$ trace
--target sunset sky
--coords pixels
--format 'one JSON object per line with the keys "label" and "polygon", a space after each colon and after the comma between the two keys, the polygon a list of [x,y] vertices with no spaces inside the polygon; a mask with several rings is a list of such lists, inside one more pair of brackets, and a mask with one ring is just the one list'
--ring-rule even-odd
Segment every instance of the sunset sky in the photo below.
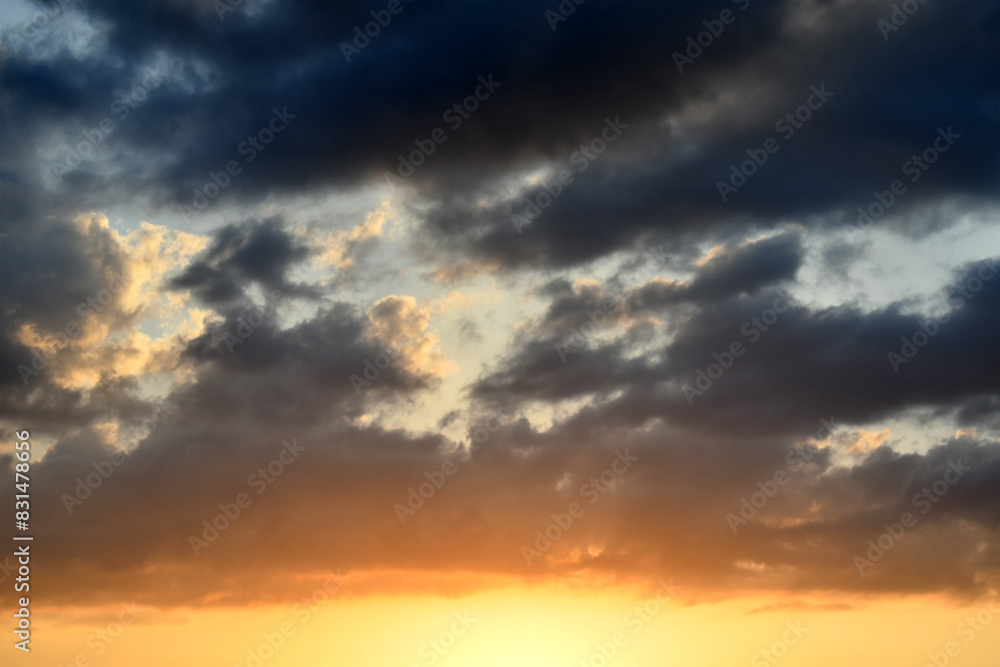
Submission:
{"label": "sunset sky", "polygon": [[[54,667],[644,667],[994,666],[1000,647],[1000,2],[926,0],[725,0],[721,2],[134,0],[11,0],[0,4],[0,596],[3,664]],[[29,442],[30,528],[17,528],[15,474],[22,441]],[[17,592],[16,540],[31,535],[30,591]],[[30,596],[30,653],[15,649],[19,597]]]}

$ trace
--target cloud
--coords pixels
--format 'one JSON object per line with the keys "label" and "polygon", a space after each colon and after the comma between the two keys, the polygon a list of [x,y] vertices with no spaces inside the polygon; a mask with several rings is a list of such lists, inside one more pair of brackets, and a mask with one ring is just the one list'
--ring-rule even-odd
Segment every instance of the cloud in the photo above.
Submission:
{"label": "cloud", "polygon": [[[751,224],[766,229],[791,218],[819,228],[853,220],[855,209],[899,177],[902,164],[934,141],[939,127],[951,127],[962,136],[896,203],[890,219],[957,197],[995,204],[997,117],[989,103],[997,73],[995,41],[988,36],[997,8],[977,2],[961,13],[946,5],[926,8],[907,22],[907,32],[887,45],[872,31],[878,8],[854,3],[809,4],[767,3],[750,7],[688,70],[678,74],[672,56],[706,19],[732,3],[673,6],[591,6],[575,12],[572,23],[553,33],[537,6],[411,6],[355,62],[347,63],[329,39],[348,35],[366,15],[361,7],[317,3],[269,4],[223,21],[195,3],[155,2],[137,7],[94,1],[80,3],[79,21],[101,26],[101,35],[80,58],[61,51],[48,59],[8,58],[0,106],[18,111],[4,136],[12,170],[24,181],[49,168],[21,137],[40,134],[58,123],[75,142],[107,115],[117,122],[100,159],[88,160],[64,180],[66,197],[89,204],[113,191],[175,209],[233,159],[244,168],[218,196],[218,201],[245,203],[330,189],[349,191],[384,184],[384,173],[438,126],[449,136],[408,181],[420,203],[409,208],[426,231],[425,244],[450,259],[471,255],[506,268],[577,265],[657,236],[674,243],[715,236]],[[516,233],[509,214],[542,190],[520,178],[531,170],[568,168],[573,152],[597,136],[607,117],[620,117],[631,128],[569,186],[523,235]],[[720,201],[716,184],[770,136],[781,137],[781,147],[731,202]],[[153,65],[165,69],[164,80],[128,118],[117,120],[110,105]],[[814,119],[785,140],[775,121],[803,104],[812,86],[822,84],[834,93]],[[466,98],[485,73],[504,83],[455,130],[442,117],[450,107]],[[249,162],[238,147],[284,107],[297,118]],[[397,82],[371,85],[373,74],[392,64],[400,72]],[[958,79],[933,63],[960,63]],[[437,34],[478,35],[479,39],[438,39]],[[595,42],[607,46],[601,59],[592,55]],[[930,107],[915,100],[948,99]],[[438,27],[433,36],[423,30],[428,21]]]}
{"label": "cloud", "polygon": [[367,215],[362,223],[346,231],[337,231],[328,233],[327,237],[321,244],[318,258],[321,263],[332,266],[342,271],[348,271],[354,264],[356,257],[370,251],[376,241],[381,238],[386,224],[394,215],[393,207],[389,204],[384,204]]}
{"label": "cloud", "polygon": [[368,316],[372,329],[372,338],[380,345],[398,355],[398,364],[416,373],[439,376],[453,372],[456,368],[455,363],[446,359],[436,347],[440,340],[438,334],[428,331],[430,320],[430,307],[418,307],[415,297],[390,295],[381,299],[368,310]]}
{"label": "cloud", "polygon": [[[506,406],[601,396],[572,417],[579,427],[613,424],[635,428],[655,418],[687,427],[734,433],[805,432],[821,417],[832,414],[845,422],[859,424],[889,417],[918,405],[953,410],[969,402],[996,395],[996,382],[990,371],[1000,360],[990,333],[1000,326],[996,304],[1000,301],[1000,281],[979,281],[980,291],[973,294],[964,287],[995,259],[966,267],[946,293],[951,311],[943,315],[904,314],[900,303],[867,313],[850,306],[818,309],[786,301],[778,292],[731,296],[718,302],[703,302],[693,311],[658,310],[666,324],[652,329],[642,322],[630,329],[615,329],[615,322],[628,322],[639,306],[646,309],[648,302],[633,296],[653,289],[647,284],[628,293],[623,310],[604,324],[609,333],[584,340],[568,328],[546,326],[556,308],[573,311],[562,304],[567,297],[556,296],[541,325],[525,327],[525,334],[495,366],[469,387],[473,398]],[[901,355],[905,344],[917,331],[926,340],[918,353],[900,364],[889,354]],[[576,327],[588,319],[586,308],[600,302],[596,296],[578,302]],[[714,380],[706,375],[711,364],[727,366]],[[574,347],[560,355],[559,345]],[[738,355],[729,351],[739,342]],[[650,351],[637,356],[636,348]]]}
{"label": "cloud", "polygon": [[208,305],[229,306],[247,297],[246,288],[254,283],[267,293],[276,290],[292,294],[309,296],[317,294],[308,287],[288,281],[286,275],[294,264],[301,262],[310,256],[310,250],[299,243],[283,229],[281,220],[273,218],[261,221],[249,219],[240,224],[230,224],[216,231],[211,245],[200,259],[192,263],[169,284],[176,289],[189,289]]}
{"label": "cloud", "polygon": [[[112,600],[127,591],[143,603],[170,606],[195,603],[235,604],[256,599],[284,600],[275,574],[287,568],[287,554],[294,551],[300,572],[319,571],[334,564],[360,574],[403,569],[463,572],[488,579],[498,574],[526,579],[582,573],[622,580],[668,571],[697,586],[701,599],[765,586],[776,589],[905,592],[949,591],[972,595],[997,576],[988,551],[995,549],[998,515],[995,503],[1000,446],[966,437],[941,443],[925,454],[900,454],[882,446],[851,468],[839,468],[821,457],[801,469],[787,469],[791,480],[734,536],[725,516],[785,464],[788,439],[709,439],[674,433],[663,427],[629,435],[602,434],[583,442],[565,427],[538,434],[521,421],[507,422],[480,451],[464,458],[439,436],[410,437],[377,428],[355,428],[302,420],[302,411],[259,413],[255,420],[222,411],[200,413],[184,404],[177,421],[151,434],[70,517],[59,498],[115,451],[95,430],[64,438],[33,468],[50,491],[38,497],[39,538],[58,546],[37,556],[50,574],[39,588],[52,601]],[[942,477],[952,460],[970,468],[876,568],[859,577],[851,558],[903,511],[918,513],[910,498]],[[294,437],[304,449],[299,462],[289,465],[259,497],[250,489],[253,503],[196,558],[188,541],[248,484],[248,477],[278,455],[284,441]],[[406,502],[407,489],[451,459],[459,471],[401,527],[392,506]],[[584,515],[529,566],[520,547],[534,544],[541,529],[574,500],[584,506]],[[582,487],[616,460],[616,449],[638,459],[615,487],[581,496]],[[170,572],[178,586],[160,586],[163,572]],[[229,573],[223,578],[209,574],[215,568]],[[114,554],[108,552],[105,539],[115,542]]]}
{"label": "cloud", "polygon": [[[31,464],[39,544],[39,599],[84,605],[135,597],[145,604],[176,606],[287,601],[289,563],[302,578],[341,566],[371,591],[447,590],[566,576],[610,583],[674,573],[697,601],[756,591],[975,595],[997,584],[1000,458],[997,384],[1000,284],[985,232],[998,204],[997,5],[989,2],[928,3],[887,43],[873,26],[885,8],[860,2],[755,2],[681,73],[672,57],[729,3],[584,3],[554,32],[537,3],[413,3],[348,63],[339,48],[371,10],[357,3],[244,3],[220,21],[210,2],[79,0],[53,38],[0,55],[0,231],[2,238],[0,417],[9,428],[31,427],[41,458]],[[876,280],[845,284],[843,272],[905,236],[953,275],[928,293],[886,267]],[[292,439],[306,449],[202,555],[194,556],[189,541]],[[957,462],[970,468],[883,559],[861,577],[852,559]],[[403,524],[394,508],[447,463],[458,471]],[[447,136],[402,185],[390,190],[384,177],[441,127]],[[178,209],[215,182],[201,235],[172,230]],[[889,193],[896,178],[904,183],[866,237],[842,240],[843,227]],[[789,480],[734,533],[728,519],[779,470]],[[575,501],[586,513],[550,547],[536,547],[536,534]],[[65,500],[111,456],[123,460],[70,515]],[[473,95],[481,75],[500,84],[456,125],[444,114]],[[623,450],[639,459],[614,483],[593,484]],[[550,202],[521,230],[511,220],[545,193]],[[458,277],[471,285],[427,302],[436,282]],[[136,433],[162,402],[175,410],[170,422]],[[126,104],[149,67],[162,73],[158,85]],[[916,414],[948,424],[945,434],[923,432]],[[456,322],[433,320],[434,306],[461,310]],[[820,107],[802,107],[817,88],[830,92]],[[624,131],[597,151],[608,122]],[[914,432],[927,441],[909,451],[900,444]],[[3,449],[0,474],[10,475],[14,457]],[[950,146],[923,157],[943,132]],[[81,153],[78,166],[60,173],[69,153]],[[396,427],[419,410],[424,426]],[[289,120],[280,133],[268,125],[276,113]],[[814,439],[821,417],[836,424]],[[552,195],[562,169],[573,177]],[[768,138],[780,146],[760,162]],[[809,110],[798,128],[786,117]],[[524,545],[540,552],[527,564]]]}

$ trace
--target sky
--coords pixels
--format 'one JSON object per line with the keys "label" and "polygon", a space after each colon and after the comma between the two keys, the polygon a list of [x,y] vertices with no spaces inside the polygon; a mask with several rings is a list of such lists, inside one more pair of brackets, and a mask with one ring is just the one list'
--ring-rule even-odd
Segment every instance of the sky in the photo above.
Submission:
{"label": "sky", "polygon": [[986,667],[1000,654],[1000,101],[1000,6],[997,2],[928,0],[521,1],[13,0],[0,5],[0,595],[4,664],[56,667],[213,666],[575,667],[920,665]]}

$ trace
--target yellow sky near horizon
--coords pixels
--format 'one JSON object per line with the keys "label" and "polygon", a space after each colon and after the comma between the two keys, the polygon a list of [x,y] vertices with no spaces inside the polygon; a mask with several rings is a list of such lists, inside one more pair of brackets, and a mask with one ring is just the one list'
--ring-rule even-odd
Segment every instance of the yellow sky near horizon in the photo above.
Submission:
{"label": "yellow sky near horizon", "polygon": [[[514,587],[457,597],[368,595],[351,597],[348,583],[329,598],[298,607],[286,605],[238,609],[158,609],[138,606],[133,620],[127,607],[82,610],[36,607],[31,663],[65,667],[172,667],[176,665],[242,667],[383,667],[395,665],[402,667],[541,667],[586,665],[624,667],[768,665],[795,667],[837,667],[858,662],[886,667],[922,666],[930,661],[929,652],[957,667],[987,667],[1000,653],[1000,597],[961,604],[939,596],[896,598],[757,595],[689,606],[661,594],[664,601],[620,589],[570,591],[561,586]],[[951,658],[943,653],[953,641]],[[119,631],[119,618],[128,622]],[[14,653],[8,643],[3,654]]]}

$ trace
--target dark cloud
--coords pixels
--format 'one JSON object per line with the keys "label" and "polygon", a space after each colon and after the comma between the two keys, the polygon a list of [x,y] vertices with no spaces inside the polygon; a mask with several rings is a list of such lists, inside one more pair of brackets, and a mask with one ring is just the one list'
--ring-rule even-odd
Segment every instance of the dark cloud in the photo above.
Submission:
{"label": "dark cloud", "polygon": [[[97,313],[105,324],[116,330],[134,321],[137,313],[124,308],[119,295],[130,281],[121,248],[112,240],[111,231],[92,218],[71,223],[58,209],[44,217],[35,203],[28,204],[14,195],[7,199],[0,197],[8,214],[2,244],[2,285],[0,289],[0,310],[3,314],[3,326],[0,335],[0,417],[38,420],[54,431],[87,423],[106,411],[129,410],[135,399],[129,398],[130,381],[106,371],[90,393],[60,385],[53,376],[56,363],[71,365],[81,356],[72,344],[90,331],[91,317]],[[0,189],[11,194],[17,189],[3,182]],[[44,346],[34,342],[35,338],[48,341]]]}
{"label": "dark cloud", "polygon": [[[274,414],[252,425],[236,415],[187,413],[142,442],[70,516],[60,498],[115,452],[89,432],[67,436],[36,466],[38,538],[53,546],[37,556],[49,575],[39,583],[39,594],[52,601],[111,600],[127,593],[144,603],[174,606],[211,598],[217,604],[288,600],[289,589],[269,574],[286,569],[290,552],[301,570],[321,570],[333,563],[346,570],[444,568],[536,578],[582,569],[615,577],[653,576],[666,570],[699,589],[686,595],[712,597],[759,586],[762,572],[771,585],[804,590],[977,593],[996,576],[995,545],[1000,447],[967,437],[945,441],[921,456],[879,448],[851,469],[832,464],[828,451],[815,454],[809,463],[789,465],[790,440],[746,437],[739,440],[682,436],[660,426],[640,434],[596,433],[585,443],[563,428],[539,434],[524,420],[508,421],[471,457],[455,452],[443,438],[303,421],[298,413]],[[195,557],[188,539],[248,486],[248,477],[275,457],[292,438],[304,450],[267,487],[230,527]],[[572,502],[581,502],[586,512],[566,535],[528,565],[521,548]],[[405,502],[408,489],[450,460],[458,470],[427,504],[401,525],[393,505]],[[906,511],[919,520],[881,561],[860,577],[853,559]],[[734,531],[727,515],[740,513],[741,502],[781,470],[789,477],[764,506]],[[613,488],[597,494],[584,488],[622,453],[635,460]],[[944,477],[953,462],[963,472],[925,513],[912,497]],[[171,572],[177,585],[162,587],[162,572]],[[113,555],[106,554],[106,541],[117,544]],[[9,455],[0,467],[9,474]]]}
{"label": "dark cloud", "polygon": [[[272,414],[295,414],[303,423],[322,418],[332,404],[339,415],[350,416],[361,415],[367,399],[373,396],[402,395],[431,387],[438,381],[434,376],[410,371],[397,361],[386,366],[380,356],[390,349],[372,336],[369,320],[348,304],[337,303],[320,311],[314,318],[288,329],[278,329],[279,313],[258,309],[234,310],[224,321],[212,326],[203,334],[189,343],[185,356],[204,368],[184,401],[190,408],[206,415],[242,415],[255,419]],[[254,328],[253,312],[264,314],[263,322]]]}
{"label": "dark cloud", "polygon": [[261,221],[248,219],[239,224],[229,224],[215,231],[212,244],[199,259],[191,263],[184,271],[170,282],[171,288],[190,290],[208,305],[228,305],[246,297],[246,288],[256,283],[269,297],[274,290],[283,294],[318,296],[318,292],[305,284],[290,282],[287,275],[295,264],[303,262],[310,256],[310,250],[291,237],[284,229],[280,220],[274,218]]}
{"label": "dark cloud", "polygon": [[[963,414],[998,393],[996,370],[1000,362],[994,333],[1000,328],[1000,281],[994,279],[996,259],[969,266],[947,292],[950,312],[936,318],[904,313],[898,304],[868,314],[850,306],[816,309],[787,302],[780,291],[701,302],[695,311],[681,313],[649,302],[649,284],[628,294],[624,305],[600,327],[589,325],[591,308],[600,308],[604,294],[592,287],[572,296],[556,297],[539,326],[529,330],[497,367],[470,387],[473,398],[505,405],[554,401],[620,392],[617,398],[594,402],[571,418],[583,430],[598,424],[640,425],[658,417],[678,425],[728,432],[806,432],[819,418],[833,414],[842,421],[859,424],[888,417],[915,406],[959,408],[974,400]],[[635,355],[636,343],[650,345],[657,332],[638,319],[651,311],[665,319],[669,342],[648,355]],[[623,336],[603,341],[601,333],[616,334],[614,323],[638,322],[638,338]],[[737,357],[731,353],[734,342],[739,344]]]}
{"label": "dark cloud", "polygon": [[[986,35],[998,21],[995,9],[982,4],[959,16],[940,4],[887,45],[873,33],[874,17],[832,4],[813,7],[833,28],[817,35],[804,28],[778,38],[783,46],[764,52],[749,51],[736,63],[671,76],[682,93],[679,99],[656,97],[662,115],[679,114],[696,104],[717,104],[723,93],[698,76],[717,76],[737,86],[742,117],[722,113],[682,139],[658,121],[654,122],[620,113],[624,121],[634,121],[627,134],[582,173],[573,172],[576,180],[527,227],[517,230],[510,213],[525,214],[526,198],[536,202],[544,187],[536,185],[510,195],[487,183],[468,188],[469,194],[440,196],[427,224],[463,241],[456,245],[511,266],[570,265],[590,260],[650,237],[677,245],[687,237],[731,234],[736,227],[769,226],[782,219],[800,220],[817,227],[856,221],[856,207],[870,205],[874,191],[885,191],[895,178],[908,185],[886,221],[899,230],[911,227],[911,214],[938,200],[967,195],[974,201],[995,202],[996,166],[989,156],[999,146],[995,109],[985,101],[995,96],[998,74],[994,62],[973,65],[982,54],[997,47]],[[732,166],[748,160],[747,149],[759,150],[768,137],[778,138],[781,148],[734,194],[722,201],[716,183],[730,179]],[[774,122],[806,102],[813,87],[822,84],[834,95],[790,138]],[[902,167],[950,128],[961,137],[914,183]],[[974,38],[943,37],[939,25],[970,21],[965,32]],[[981,100],[959,107],[945,103],[936,91],[945,88],[951,93]],[[921,226],[921,234],[951,224],[952,216],[941,216]],[[572,145],[549,156],[560,168],[567,167]],[[775,91],[764,103],[750,91],[757,84]],[[499,199],[493,207],[485,209],[475,203],[483,195]],[[597,135],[603,116],[595,113],[588,141]],[[917,70],[934,72],[928,76],[913,76]],[[942,100],[925,106],[924,99]]]}
{"label": "dark cloud", "polygon": [[8,325],[13,326],[30,321],[49,331],[61,330],[68,321],[81,318],[76,309],[102,290],[124,270],[122,257],[112,241],[110,231],[95,224],[75,224],[65,218],[9,227],[8,238],[3,239],[4,283],[2,293]]}
{"label": "dark cloud", "polygon": [[631,296],[630,303],[635,310],[657,310],[665,306],[682,302],[715,302],[732,295],[742,293],[754,293],[766,286],[793,280],[802,262],[801,240],[797,234],[789,233],[744,244],[740,246],[720,249],[699,268],[694,279],[688,284],[673,282],[648,285]]}
{"label": "dark cloud", "polygon": [[[995,203],[997,120],[995,106],[997,9],[990,3],[926,6],[886,43],[874,27],[879,8],[820,4],[754,3],[681,74],[671,56],[729,3],[591,3],[552,32],[538,3],[410,4],[349,64],[338,47],[368,15],[366,6],[313,2],[264,4],[261,15],[230,14],[224,21],[195,3],[82,2],[83,13],[106,26],[106,49],[96,44],[84,60],[64,53],[51,60],[12,59],[5,64],[3,106],[16,121],[7,131],[21,155],[30,147],[12,135],[39,132],[54,122],[91,128],[149,65],[161,61],[171,74],[107,139],[114,152],[99,161],[87,161],[66,179],[67,191],[89,201],[102,192],[101,169],[116,169],[115,187],[168,205],[189,204],[194,192],[233,159],[244,169],[218,196],[225,201],[259,200],[274,194],[381,183],[383,173],[441,125],[443,112],[473,93],[479,76],[492,74],[503,84],[427,160],[411,178],[438,251],[470,252],[509,265],[578,263],[633,244],[644,236],[704,236],[749,223],[767,228],[781,217],[841,222],[901,174],[901,165],[934,141],[939,127],[951,127],[962,137],[898,201],[892,219],[932,202],[961,195]],[[502,194],[502,180],[544,162],[568,169],[571,153],[600,134],[607,118],[618,118],[630,127],[520,236],[509,219],[542,189]],[[728,202],[721,201],[715,184],[777,132],[774,121],[800,105],[821,83],[834,94],[825,103]],[[237,147],[285,106],[297,118],[249,163]],[[696,122],[691,109],[705,105],[741,114],[718,113]],[[686,115],[683,137],[662,119]],[[722,82],[731,82],[734,100],[723,99]],[[485,194],[497,201],[485,209],[474,203]],[[753,95],[754,87],[767,87],[767,97]]]}

